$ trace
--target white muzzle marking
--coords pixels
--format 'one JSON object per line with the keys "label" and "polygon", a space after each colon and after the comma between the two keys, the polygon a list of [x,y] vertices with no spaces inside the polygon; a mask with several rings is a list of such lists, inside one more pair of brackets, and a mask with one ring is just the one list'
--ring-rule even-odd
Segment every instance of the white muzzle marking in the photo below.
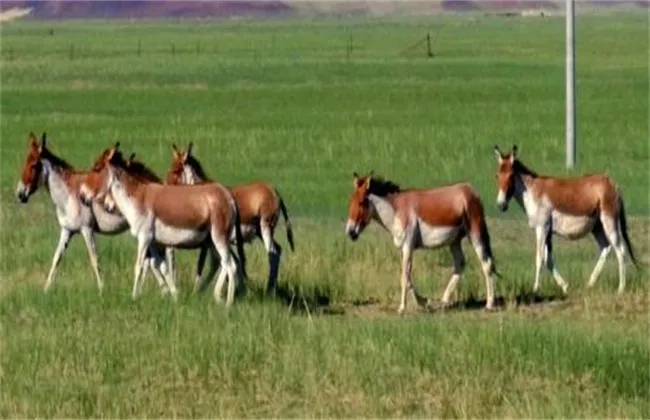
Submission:
{"label": "white muzzle marking", "polygon": [[347,236],[354,240],[358,239],[360,228],[358,224],[357,224],[353,221],[349,219],[347,220],[345,231]]}

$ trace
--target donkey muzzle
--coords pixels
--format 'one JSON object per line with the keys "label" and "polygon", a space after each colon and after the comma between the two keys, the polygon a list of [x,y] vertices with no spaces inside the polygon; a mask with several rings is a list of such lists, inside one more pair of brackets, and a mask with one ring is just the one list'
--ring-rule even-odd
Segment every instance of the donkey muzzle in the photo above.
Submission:
{"label": "donkey muzzle", "polygon": [[27,203],[30,195],[28,186],[27,188],[23,183],[19,183],[19,185],[15,192],[16,196],[20,203]]}
{"label": "donkey muzzle", "polygon": [[358,239],[360,230],[358,225],[357,225],[353,222],[349,220],[346,224],[346,229],[345,227],[346,234],[352,241],[356,241]]}
{"label": "donkey muzzle", "polygon": [[28,202],[28,195],[26,192],[22,191],[16,193],[17,198],[21,204],[22,202],[23,204]]}

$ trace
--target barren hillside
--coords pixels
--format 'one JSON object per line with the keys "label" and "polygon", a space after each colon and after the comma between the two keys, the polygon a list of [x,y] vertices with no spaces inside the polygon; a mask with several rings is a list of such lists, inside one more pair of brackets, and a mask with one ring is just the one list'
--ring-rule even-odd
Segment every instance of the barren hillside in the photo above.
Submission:
{"label": "barren hillside", "polygon": [[[421,1],[417,0],[367,1],[335,1],[253,0],[185,1],[158,1],[148,0],[120,1],[116,0],[84,1],[57,0],[45,1],[9,1],[0,2],[0,10],[5,11],[12,9],[32,9],[27,18],[38,19],[69,19],[102,18],[106,19],[137,18],[219,17],[224,18],[247,16],[268,17],[297,14],[341,14],[376,15],[396,13],[433,13],[443,11],[482,11],[514,9],[530,9],[563,10],[564,0],[439,0]],[[576,2],[578,8],[624,8],[637,7],[648,8],[650,0],[583,0]]]}

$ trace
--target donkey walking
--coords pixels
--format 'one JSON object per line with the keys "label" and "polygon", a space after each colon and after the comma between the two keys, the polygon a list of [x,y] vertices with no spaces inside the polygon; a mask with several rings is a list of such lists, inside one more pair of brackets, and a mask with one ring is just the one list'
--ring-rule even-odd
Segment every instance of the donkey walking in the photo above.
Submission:
{"label": "donkey walking", "polygon": [[457,286],[465,267],[465,259],[461,244],[463,238],[468,235],[481,264],[487,289],[486,309],[493,309],[494,301],[494,283],[493,276],[496,272],[482,203],[477,193],[471,185],[463,183],[432,189],[411,189],[403,190],[393,182],[373,177],[373,173],[362,178],[355,171],[353,181],[354,191],[350,199],[346,233],[354,242],[372,219],[392,234],[394,245],[402,251],[401,298],[398,313],[403,313],[406,308],[407,291],[412,292],[419,306],[425,306],[428,300],[418,294],[411,276],[412,268],[412,255],[414,250],[422,248],[434,249],[448,245],[454,261],[454,270],[442,297],[442,305],[449,305],[450,298]]}
{"label": "donkey walking", "polygon": [[497,207],[504,212],[508,209],[509,202],[513,197],[527,215],[529,226],[535,230],[536,238],[536,265],[533,292],[539,292],[541,270],[544,263],[563,292],[567,292],[569,285],[559,272],[555,264],[552,249],[552,234],[572,240],[578,240],[591,233],[599,246],[600,255],[588,281],[589,288],[594,285],[601,273],[607,257],[613,248],[618,259],[619,277],[618,294],[625,290],[625,256],[627,250],[634,264],[638,266],[627,231],[627,224],[623,200],[621,192],[608,175],[604,174],[587,175],[576,178],[563,178],[539,175],[524,165],[517,157],[517,148],[515,144],[509,153],[503,153],[496,144],[494,150],[498,162],[497,181],[498,186]]}
{"label": "donkey walking", "polygon": [[172,186],[144,181],[134,165],[127,166],[120,152],[107,155],[107,165],[93,181],[84,185],[82,192],[85,201],[101,200],[109,191],[116,206],[128,221],[131,233],[137,240],[138,246],[134,273],[133,298],[139,296],[145,252],[148,246],[153,243],[169,247],[192,249],[214,248],[221,259],[222,267],[214,291],[216,301],[221,303],[225,281],[228,280],[226,305],[230,306],[234,300],[235,288],[239,273],[238,262],[230,248],[230,238],[235,235],[239,260],[244,261],[238,209],[230,192],[220,184],[213,183],[196,186]]}
{"label": "donkey walking", "polygon": [[[80,187],[88,178],[93,176],[92,171],[77,171],[69,163],[57,156],[48,149],[46,133],[42,133],[40,145],[34,133],[30,133],[28,151],[21,177],[16,190],[16,197],[22,203],[26,203],[42,184],[49,193],[55,210],[60,229],[59,239],[44,287],[46,293],[54,283],[56,270],[69,243],[73,236],[80,233],[84,239],[92,268],[100,293],[103,289],[104,283],[100,274],[95,239],[95,233],[107,235],[117,235],[127,230],[128,224],[121,215],[107,212],[99,202],[89,207],[82,205],[79,196]],[[154,248],[150,257],[146,260],[160,283],[163,276],[161,271],[166,271],[166,266]]]}
{"label": "donkey walking", "polygon": [[[271,184],[263,182],[254,183],[230,188],[240,212],[241,228],[244,242],[250,242],[257,238],[261,239],[267,252],[269,264],[269,274],[267,288],[267,293],[273,292],[276,288],[282,249],[274,238],[274,232],[281,213],[285,221],[287,237],[292,252],[294,250],[294,243],[292,227],[284,201],[276,189]],[[172,152],[173,160],[167,175],[166,183],[170,185],[192,185],[212,182],[205,173],[200,163],[192,154],[192,142],[186,151],[179,150],[174,143]],[[197,272],[197,285],[201,274],[201,268],[205,257],[202,253],[199,257],[199,268]]]}

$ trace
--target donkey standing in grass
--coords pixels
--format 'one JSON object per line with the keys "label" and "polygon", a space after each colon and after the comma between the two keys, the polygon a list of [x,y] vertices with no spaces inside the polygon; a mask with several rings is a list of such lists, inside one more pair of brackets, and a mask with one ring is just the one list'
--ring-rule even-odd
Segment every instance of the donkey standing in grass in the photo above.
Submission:
{"label": "donkey standing in grass", "polygon": [[[294,243],[292,227],[288,216],[287,209],[279,193],[271,184],[263,182],[254,183],[230,188],[240,212],[241,228],[244,242],[250,242],[256,238],[260,238],[264,244],[267,252],[270,269],[268,278],[267,293],[273,292],[276,288],[282,248],[274,239],[274,232],[281,212],[284,218],[287,231],[287,239],[292,251],[294,251]],[[191,185],[212,182],[206,175],[201,165],[191,152],[193,144],[191,143],[186,151],[179,150],[174,143],[172,152],[173,160],[167,175],[166,183],[172,185]],[[199,269],[203,264],[201,258],[205,258],[201,253],[199,261]],[[197,283],[201,274],[200,268],[197,272]]]}
{"label": "donkey standing in grass", "polygon": [[[235,289],[240,272],[237,259],[230,248],[230,240],[234,235],[240,262],[245,263],[243,244],[239,221],[239,212],[231,193],[228,189],[217,183],[211,183],[195,186],[173,186],[150,182],[142,178],[137,167],[126,164],[120,153],[113,152],[107,156],[107,165],[96,178],[86,183],[80,192],[85,202],[104,198],[109,191],[116,206],[128,221],[131,233],[138,241],[133,292],[134,299],[140,292],[140,284],[143,273],[143,264],[146,249],[153,243],[168,247],[191,249],[214,248],[221,258],[222,268],[214,290],[214,295],[217,302],[221,302],[223,289],[227,279],[228,283],[226,305],[230,306],[234,302]],[[172,294],[176,294],[173,281],[170,285]]]}
{"label": "donkey standing in grass", "polygon": [[[43,132],[40,144],[34,133],[30,133],[28,153],[16,192],[16,196],[21,203],[26,203],[42,183],[48,191],[55,207],[57,219],[61,229],[59,239],[43,290],[48,291],[54,281],[56,269],[72,237],[79,232],[84,239],[100,293],[105,285],[99,271],[95,239],[95,234],[116,235],[126,231],[128,224],[120,214],[112,214],[106,211],[99,202],[89,207],[82,205],[78,197],[81,184],[96,175],[90,171],[77,171],[68,163],[55,155],[48,149],[46,136]],[[166,267],[160,256],[160,249],[153,248],[147,261],[159,282],[164,280],[161,271],[166,271]]]}
{"label": "donkey standing in grass", "polygon": [[486,309],[491,310],[494,304],[494,283],[493,276],[496,272],[482,203],[477,193],[471,185],[463,183],[432,189],[414,189],[402,190],[397,184],[369,175],[361,178],[355,171],[353,181],[354,191],[350,199],[346,233],[354,242],[371,220],[375,220],[392,235],[395,246],[402,250],[401,299],[398,312],[403,313],[406,308],[407,291],[411,291],[420,306],[425,306],[428,300],[418,294],[411,277],[413,251],[420,248],[433,249],[448,245],[454,261],[454,270],[442,298],[443,305],[449,305],[450,297],[455,290],[465,267],[465,259],[461,245],[462,238],[468,236],[481,263],[487,290]]}
{"label": "donkey standing in grass", "polygon": [[552,235],[556,234],[570,240],[577,240],[591,233],[594,237],[600,249],[600,256],[588,282],[589,288],[595,284],[602,270],[607,257],[613,247],[617,257],[619,269],[619,281],[618,294],[625,290],[625,259],[626,249],[634,263],[638,267],[628,235],[625,211],[621,192],[608,175],[604,174],[587,175],[576,178],[562,178],[539,175],[524,165],[517,157],[517,146],[513,146],[511,152],[503,154],[497,145],[493,148],[498,161],[497,182],[498,186],[497,205],[502,212],[507,210],[510,199],[514,198],[526,213],[530,227],[536,231],[536,267],[533,291],[537,293],[540,287],[540,276],[543,262],[552,274],[558,286],[566,293],[568,289],[568,284],[556,268],[552,251]]}
{"label": "donkey standing in grass", "polygon": [[[128,160],[124,163],[132,170],[136,170],[142,179],[148,182],[153,182],[162,183],[162,180],[150,169],[140,162],[135,159],[135,153],[132,153]],[[168,279],[176,285],[176,275],[174,263],[174,251],[173,247],[162,248],[156,245],[152,245],[157,255],[162,255],[164,252],[166,265],[165,274],[170,278]],[[97,176],[105,168],[108,163],[108,157],[115,153],[121,153],[119,150],[120,142],[116,142],[114,146],[106,149],[96,158],[91,168],[92,176]],[[81,199],[82,204],[89,205],[96,202],[102,204],[102,208],[107,212],[114,215],[118,215],[123,218],[116,206],[110,192],[101,200],[97,200],[90,203],[86,203]],[[158,270],[152,269],[154,276],[158,282],[160,288],[163,296],[171,291],[167,284],[168,280],[163,278]],[[143,278],[146,278],[147,270],[154,260],[150,259],[151,263],[145,263],[143,270]],[[128,224],[124,218],[126,228],[128,228]],[[82,184],[81,189],[86,184]],[[171,297],[176,299],[176,295]]]}

